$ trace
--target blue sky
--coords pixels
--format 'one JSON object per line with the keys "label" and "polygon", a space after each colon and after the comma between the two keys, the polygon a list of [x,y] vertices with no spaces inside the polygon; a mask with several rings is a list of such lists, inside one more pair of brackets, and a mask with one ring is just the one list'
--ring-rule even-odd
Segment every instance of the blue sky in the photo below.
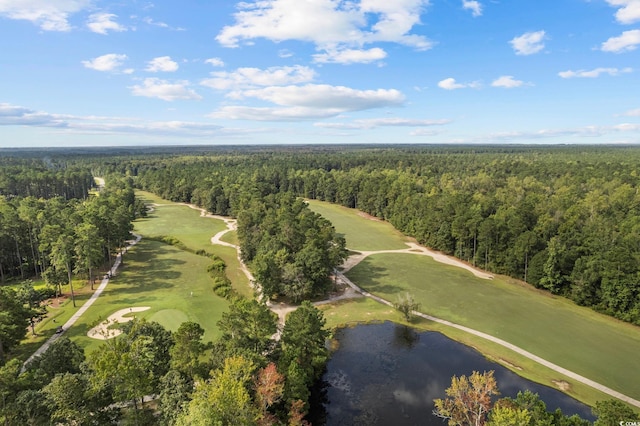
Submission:
{"label": "blue sky", "polygon": [[640,0],[293,0],[201,1],[0,0],[0,147],[157,145],[162,144],[463,143],[588,143],[640,143]]}

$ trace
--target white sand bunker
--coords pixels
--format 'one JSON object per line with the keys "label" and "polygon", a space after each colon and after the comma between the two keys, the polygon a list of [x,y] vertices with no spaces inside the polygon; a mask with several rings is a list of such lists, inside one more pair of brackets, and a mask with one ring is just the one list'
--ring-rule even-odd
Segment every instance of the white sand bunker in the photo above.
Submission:
{"label": "white sand bunker", "polygon": [[118,329],[108,329],[109,326],[116,323],[122,323],[132,321],[136,316],[126,317],[124,315],[132,314],[132,313],[144,311],[150,309],[150,307],[132,307],[119,310],[111,315],[104,321],[99,324],[88,331],[87,335],[92,338],[102,340],[110,339],[122,334],[122,331]]}

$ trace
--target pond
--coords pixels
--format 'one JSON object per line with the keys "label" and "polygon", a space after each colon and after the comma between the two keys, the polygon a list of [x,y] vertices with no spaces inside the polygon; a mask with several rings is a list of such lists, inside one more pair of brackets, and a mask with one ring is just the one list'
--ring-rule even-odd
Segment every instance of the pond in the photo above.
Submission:
{"label": "pond", "polygon": [[475,370],[481,372],[493,370],[501,396],[515,397],[519,391],[529,390],[540,395],[550,412],[559,407],[565,415],[579,414],[583,419],[594,420],[589,407],[555,389],[526,380],[499,364],[488,361],[483,355],[469,347],[454,341],[437,332],[417,332],[410,328],[389,322],[340,329],[335,336],[339,343],[339,349],[333,353],[323,377],[322,391],[314,392],[310,419],[315,426],[324,424],[328,426],[341,425],[447,425],[443,420],[432,415],[433,399],[445,397],[445,389],[450,386],[452,376],[469,375]]}

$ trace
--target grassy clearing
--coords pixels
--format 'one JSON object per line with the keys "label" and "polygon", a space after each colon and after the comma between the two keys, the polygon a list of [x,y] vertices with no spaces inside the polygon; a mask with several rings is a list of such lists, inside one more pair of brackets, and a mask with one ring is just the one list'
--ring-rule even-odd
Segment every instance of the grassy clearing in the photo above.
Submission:
{"label": "grassy clearing", "polygon": [[139,317],[156,320],[174,331],[184,319],[199,323],[205,331],[204,340],[215,340],[220,335],[216,324],[227,307],[229,302],[213,294],[210,278],[205,270],[211,261],[205,257],[196,255],[162,243],[144,239],[125,256],[125,261],[118,274],[109,284],[103,293],[67,334],[89,352],[98,348],[102,341],[87,337],[87,332],[96,324],[118,310],[130,307],[148,306],[152,309],[135,314]]}
{"label": "grassy clearing", "polygon": [[[233,288],[240,294],[247,297],[253,297],[253,291],[246,276],[241,270],[241,265],[237,258],[237,251],[230,247],[211,244],[211,238],[220,231],[227,229],[226,224],[222,220],[204,217],[200,216],[200,211],[181,204],[171,202],[160,198],[153,194],[138,190],[135,195],[147,203],[154,203],[159,204],[147,218],[140,219],[135,222],[135,231],[144,237],[172,236],[178,239],[190,249],[195,251],[200,250],[215,254],[224,260],[227,266],[226,271],[227,277],[231,280]],[[223,236],[222,241],[238,245],[236,231],[231,231]]]}
{"label": "grassy clearing", "polygon": [[405,236],[388,223],[375,219],[371,219],[355,210],[325,202],[314,200],[308,200],[310,208],[332,222],[337,232],[345,237],[347,246],[350,250],[367,251],[401,249],[407,249],[406,243],[411,239]]}

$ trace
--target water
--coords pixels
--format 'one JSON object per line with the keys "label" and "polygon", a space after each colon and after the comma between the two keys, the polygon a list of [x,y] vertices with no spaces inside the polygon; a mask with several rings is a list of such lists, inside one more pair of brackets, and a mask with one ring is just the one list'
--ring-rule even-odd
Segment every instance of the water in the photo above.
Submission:
{"label": "water", "polygon": [[447,423],[432,414],[434,398],[445,398],[445,389],[450,386],[452,376],[469,375],[475,370],[481,372],[493,370],[502,397],[515,397],[519,391],[529,390],[540,395],[550,412],[559,407],[565,415],[579,414],[583,419],[594,420],[589,407],[555,389],[526,380],[500,365],[489,361],[474,349],[454,341],[437,332],[416,332],[409,328],[389,322],[380,324],[364,325],[340,330],[336,336],[339,342],[339,349],[332,355],[323,378],[324,384],[321,394],[312,405],[311,420],[314,425],[391,425],[395,426],[424,425],[442,426]]}

